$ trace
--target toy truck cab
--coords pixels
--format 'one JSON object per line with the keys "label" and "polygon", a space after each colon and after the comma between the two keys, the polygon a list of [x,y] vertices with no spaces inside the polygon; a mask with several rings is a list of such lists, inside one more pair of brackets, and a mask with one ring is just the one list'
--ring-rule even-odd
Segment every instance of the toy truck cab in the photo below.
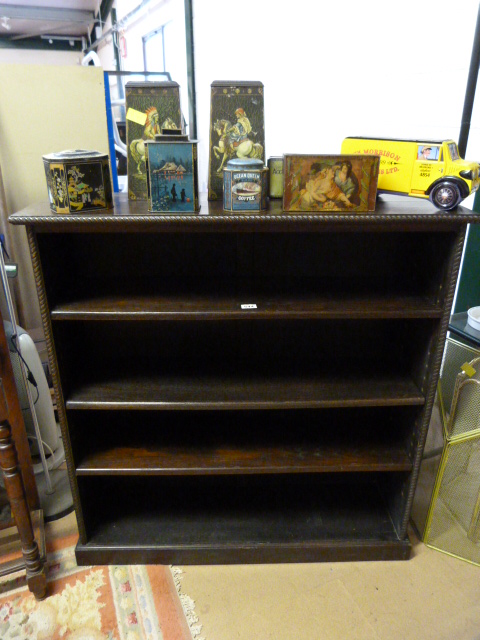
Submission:
{"label": "toy truck cab", "polygon": [[380,163],[378,181],[378,192],[395,193],[428,199],[439,209],[448,210],[453,209],[464,199],[476,191],[480,184],[478,163],[466,161],[460,158],[457,145],[453,140],[435,141],[350,137],[343,140],[341,152],[347,154],[370,154],[380,156]]}

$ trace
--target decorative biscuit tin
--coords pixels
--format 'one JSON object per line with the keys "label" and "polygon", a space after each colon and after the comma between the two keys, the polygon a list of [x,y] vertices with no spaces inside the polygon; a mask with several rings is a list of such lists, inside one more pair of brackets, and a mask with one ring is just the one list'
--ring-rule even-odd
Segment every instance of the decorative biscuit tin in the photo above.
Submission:
{"label": "decorative biscuit tin", "polygon": [[43,159],[51,210],[56,213],[66,214],[79,212],[105,210],[113,208],[112,188],[108,155],[97,151],[77,150],[67,150],[61,152],[44,155]]}
{"label": "decorative biscuit tin", "polygon": [[322,211],[364,212],[375,210],[379,165],[380,157],[369,155],[296,155],[284,154],[284,181],[283,210],[288,212],[303,211],[317,212]]}
{"label": "decorative biscuit tin", "polygon": [[208,180],[208,200],[221,199],[223,187],[223,171],[229,160],[234,158],[243,159],[250,158],[262,160],[265,164],[264,88],[262,83],[258,81],[214,81],[211,85],[211,101]]}
{"label": "decorative biscuit tin", "polygon": [[224,170],[224,185],[223,194],[224,210],[231,211],[241,211],[252,212],[265,210],[267,206],[268,171],[261,160],[249,159],[240,159],[236,158],[228,161],[227,166]]}
{"label": "decorative biscuit tin", "polygon": [[283,157],[272,157],[268,159],[267,165],[269,172],[269,198],[279,198],[283,197]]}
{"label": "decorative biscuit tin", "polygon": [[147,186],[145,152],[145,140],[155,140],[155,135],[161,134],[164,129],[182,129],[183,125],[180,103],[180,88],[178,83],[173,81],[164,82],[126,82],[126,134],[127,156],[128,191],[129,199],[138,200],[147,200]]}
{"label": "decorative biscuit tin", "polygon": [[147,197],[148,210],[152,212],[179,213],[191,213],[200,211],[198,192],[197,141],[189,140],[187,135],[183,135],[177,132],[173,135],[165,130],[164,135],[156,135],[154,141],[146,141],[145,146],[146,157]]}

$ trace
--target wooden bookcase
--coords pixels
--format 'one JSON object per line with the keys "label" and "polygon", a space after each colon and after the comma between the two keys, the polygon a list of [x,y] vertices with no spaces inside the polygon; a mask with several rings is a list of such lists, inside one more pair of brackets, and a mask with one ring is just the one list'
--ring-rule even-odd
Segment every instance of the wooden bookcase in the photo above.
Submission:
{"label": "wooden bookcase", "polygon": [[11,216],[11,223],[26,225],[44,324],[80,534],[76,557],[80,564],[139,563],[216,563],[391,559],[407,559],[410,551],[407,527],[439,370],[467,224],[478,218],[464,207],[445,214],[426,202],[401,198],[379,201],[375,214],[285,214],[276,200],[265,214],[225,215],[219,203],[203,201],[200,215],[147,215],[144,203],[129,202],[121,195],[116,198],[114,214],[52,215],[46,202]]}

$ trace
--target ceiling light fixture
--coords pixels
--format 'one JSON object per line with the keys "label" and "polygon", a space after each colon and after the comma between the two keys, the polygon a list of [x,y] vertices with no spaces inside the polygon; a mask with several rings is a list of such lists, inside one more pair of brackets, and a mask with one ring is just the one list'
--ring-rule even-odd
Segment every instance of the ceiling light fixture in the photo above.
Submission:
{"label": "ceiling light fixture", "polygon": [[9,24],[10,18],[6,16],[3,16],[1,19],[1,25],[4,29],[9,30],[11,30],[11,25]]}

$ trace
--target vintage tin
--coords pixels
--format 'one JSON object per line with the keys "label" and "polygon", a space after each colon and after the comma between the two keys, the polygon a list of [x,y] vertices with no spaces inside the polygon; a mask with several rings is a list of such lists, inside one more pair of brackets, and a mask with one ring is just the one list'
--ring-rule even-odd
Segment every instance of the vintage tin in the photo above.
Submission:
{"label": "vintage tin", "polygon": [[135,200],[147,200],[147,184],[145,160],[145,140],[155,140],[155,135],[161,134],[163,129],[183,129],[183,119],[180,104],[180,88],[177,82],[168,81],[164,82],[127,82],[125,91],[126,97],[126,134],[127,156],[128,191],[129,198]]}
{"label": "vintage tin", "polygon": [[288,212],[314,212],[337,211],[358,213],[375,211],[380,156],[371,155],[348,154],[326,155],[302,155],[284,154],[284,182],[283,211]]}
{"label": "vintage tin", "polygon": [[269,172],[269,198],[283,198],[283,157],[272,157],[268,159],[267,165]]}
{"label": "vintage tin", "polygon": [[67,150],[61,152],[44,155],[43,159],[51,210],[56,213],[66,214],[80,212],[104,210],[113,208],[112,187],[108,155],[97,151],[77,150]]}
{"label": "vintage tin", "polygon": [[240,159],[236,158],[228,161],[227,166],[224,170],[224,182],[223,195],[224,209],[228,211],[237,211],[252,212],[266,210],[267,206],[268,174],[268,170],[261,160],[251,159]]}
{"label": "vintage tin", "polygon": [[200,211],[198,191],[197,141],[189,140],[187,135],[172,135],[164,134],[155,136],[155,140],[145,142],[146,155],[147,199],[148,210],[152,212],[171,213],[192,213]]}
{"label": "vintage tin", "polygon": [[260,81],[214,81],[211,85],[211,101],[208,180],[208,200],[214,200],[222,198],[223,184],[223,170],[227,165],[228,160],[235,158],[251,158],[265,161],[264,87]]}

